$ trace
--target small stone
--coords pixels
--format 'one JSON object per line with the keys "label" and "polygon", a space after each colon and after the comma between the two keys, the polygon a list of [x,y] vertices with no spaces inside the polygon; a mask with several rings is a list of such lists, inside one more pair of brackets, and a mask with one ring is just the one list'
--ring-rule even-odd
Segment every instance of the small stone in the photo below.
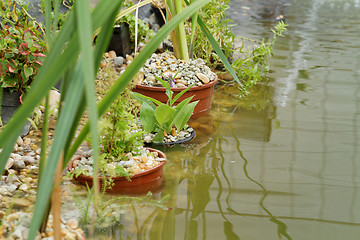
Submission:
{"label": "small stone", "polygon": [[24,198],[15,198],[13,201],[14,207],[23,208],[31,206],[32,203],[28,200]]}
{"label": "small stone", "polygon": [[24,161],[22,160],[18,160],[17,162],[16,160],[12,167],[13,169],[18,170],[24,169],[26,166]]}
{"label": "small stone", "polygon": [[26,165],[34,164],[35,163],[35,159],[33,157],[26,155],[28,156],[22,156],[22,159]]}
{"label": "small stone", "polygon": [[171,131],[171,135],[175,137],[176,135],[177,137],[177,132],[175,128],[172,128]]}
{"label": "small stone", "polygon": [[8,170],[11,168],[12,168],[13,164],[14,166],[15,160],[11,158],[9,158],[5,166],[5,169]]}
{"label": "small stone", "polygon": [[187,87],[182,83],[176,83],[176,85],[175,83],[176,87],[180,88],[185,87]]}
{"label": "small stone", "polygon": [[100,68],[102,68],[102,69],[106,67],[106,62],[102,61],[100,63]]}
{"label": "small stone", "polygon": [[208,77],[202,73],[196,73],[196,76],[205,84],[209,83],[210,81]]}
{"label": "small stone", "polygon": [[77,220],[73,218],[71,219],[69,219],[66,223],[67,226],[74,230],[78,228],[79,226],[79,224]]}
{"label": "small stone", "polygon": [[27,184],[23,184],[21,185],[20,185],[19,189],[25,192],[29,189],[29,186]]}
{"label": "small stone", "polygon": [[133,80],[135,84],[141,84],[144,80],[144,73],[142,72],[136,72],[138,73],[134,76]]}
{"label": "small stone", "polygon": [[113,59],[117,57],[116,52],[112,50],[113,51],[109,51],[109,58]]}
{"label": "small stone", "polygon": [[124,58],[120,56],[119,57],[115,57],[114,59],[114,63],[115,67],[121,67],[124,63]]}
{"label": "small stone", "polygon": [[147,155],[143,155],[141,158],[141,162],[145,163],[148,162],[148,158]]}
{"label": "small stone", "polygon": [[23,143],[23,139],[19,136],[17,139],[16,143],[20,146],[22,146],[24,142]]}
{"label": "small stone", "polygon": [[183,84],[185,86],[189,85],[188,84],[187,81],[182,80],[178,79],[180,80],[176,80],[176,83]]}
{"label": "small stone", "polygon": [[[126,61],[131,61],[131,62],[135,59],[130,55],[126,55]],[[129,63],[128,64],[129,66]]]}

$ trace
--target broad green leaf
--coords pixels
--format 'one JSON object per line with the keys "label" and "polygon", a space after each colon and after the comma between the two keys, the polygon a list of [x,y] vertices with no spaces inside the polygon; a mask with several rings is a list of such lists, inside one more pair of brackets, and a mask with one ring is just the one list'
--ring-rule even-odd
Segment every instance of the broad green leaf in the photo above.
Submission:
{"label": "broad green leaf", "polygon": [[147,133],[150,133],[154,131],[156,126],[155,110],[147,103],[145,102],[144,101],[141,107],[140,116],[141,123],[144,129]]}
{"label": "broad green leaf", "polygon": [[155,117],[159,125],[162,126],[169,118],[175,110],[169,106],[165,104],[162,104],[158,106],[155,111]]}
{"label": "broad green leaf", "polygon": [[33,73],[33,68],[30,67],[25,64],[23,67],[24,69],[24,73],[26,78],[30,78],[28,77],[31,76]]}
{"label": "broad green leaf", "polygon": [[159,131],[158,132],[152,140],[153,142],[158,143],[162,143],[164,139],[164,131],[161,130]]}
{"label": "broad green leaf", "polygon": [[142,102],[146,102],[155,109],[155,104],[160,105],[163,103],[159,101],[150,97],[146,96],[136,92],[132,92],[132,95],[137,99]]}
{"label": "broad green leaf", "polygon": [[180,110],[183,112],[177,116],[179,116],[174,123],[178,131],[180,131],[185,125],[189,120],[193,112],[195,107],[198,102],[199,101],[196,101],[186,105],[184,109]]}

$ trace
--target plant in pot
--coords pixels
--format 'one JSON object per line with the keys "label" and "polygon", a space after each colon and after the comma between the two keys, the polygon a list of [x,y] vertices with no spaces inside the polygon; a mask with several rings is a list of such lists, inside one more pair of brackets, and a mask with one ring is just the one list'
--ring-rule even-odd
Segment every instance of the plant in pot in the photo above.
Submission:
{"label": "plant in pot", "polygon": [[194,130],[186,125],[199,101],[191,102],[194,96],[191,96],[183,100],[176,105],[175,104],[178,99],[189,90],[192,86],[188,87],[174,96],[171,86],[175,80],[171,77],[166,81],[159,78],[158,79],[166,89],[165,93],[168,98],[165,104],[155,99],[138,93],[134,93],[135,97],[142,102],[140,113],[140,120],[142,127],[147,134],[144,138],[144,141],[148,143],[152,143],[156,145],[163,145],[179,143],[191,140],[195,135]]}
{"label": "plant in pot", "polygon": [[[119,96],[112,104],[107,112],[99,121],[100,149],[99,161],[100,169],[99,183],[104,191],[116,193],[127,193],[132,194],[145,193],[158,190],[163,183],[162,178],[163,167],[166,161],[166,156],[163,152],[150,148],[145,148],[142,139],[143,133],[136,123],[136,109],[131,98],[130,85]],[[93,183],[93,166],[92,149],[81,156],[76,158],[71,161],[68,167],[71,176],[79,181],[92,187]],[[106,82],[103,80],[98,83],[98,96],[103,96],[106,91],[104,88],[111,86],[111,81],[117,78],[113,78]],[[113,68],[111,72],[107,71],[105,75],[111,78],[115,71]],[[108,69],[112,68],[109,65]]]}
{"label": "plant in pot", "polygon": [[[175,84],[172,90],[175,94],[184,90],[187,86],[194,85],[179,101],[191,96],[195,96],[192,101],[200,100],[195,109],[192,118],[197,118],[203,113],[208,112],[211,106],[211,98],[213,90],[218,78],[204,62],[202,59],[193,60],[188,56],[192,56],[192,47],[189,54],[184,23],[180,23],[171,34],[171,38],[173,45],[174,56],[166,52],[160,55],[153,54],[141,70],[144,74],[144,78],[137,82],[134,91],[154,98],[162,102],[166,102],[167,98],[165,93],[166,89],[160,85],[154,76],[163,77],[159,74],[169,74],[178,76],[175,80]],[[198,13],[192,16],[191,33],[192,36],[190,42],[192,42],[196,33],[196,26],[198,24],[221,60],[237,82],[241,84],[225,55],[204,23]],[[183,10],[183,4],[189,4],[188,1],[180,1],[170,0],[165,2],[168,20]]]}
{"label": "plant in pot", "polygon": [[[3,91],[2,98],[1,117],[3,124],[6,124],[20,105],[27,92],[30,88],[33,81],[44,58],[45,46],[40,26],[34,21],[30,17],[22,6],[17,6],[15,1],[5,1],[1,7],[0,17],[2,20],[0,24],[0,80],[1,90]],[[27,135],[30,126],[29,122],[25,127],[21,135]]]}

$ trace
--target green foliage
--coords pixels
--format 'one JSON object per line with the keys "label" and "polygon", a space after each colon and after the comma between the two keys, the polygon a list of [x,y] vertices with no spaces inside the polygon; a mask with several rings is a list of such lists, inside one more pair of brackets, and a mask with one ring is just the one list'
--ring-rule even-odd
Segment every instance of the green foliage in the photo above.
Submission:
{"label": "green foliage", "polygon": [[132,110],[130,110],[127,98],[124,96],[129,96],[128,90],[127,90],[119,96],[110,107],[110,108],[106,115],[104,115],[100,121],[99,126],[99,130],[101,147],[101,151],[104,159],[108,159],[108,161],[116,161],[127,160],[125,156],[127,153],[136,151],[139,147],[143,145],[141,138],[142,132],[138,128],[135,121],[135,117]]}
{"label": "green foliage", "polygon": [[170,83],[159,78],[157,78],[162,84],[166,89],[166,93],[168,100],[166,104],[160,102],[150,97],[137,93],[133,93],[136,98],[142,102],[142,106],[140,112],[140,120],[145,132],[150,133],[157,133],[153,140],[155,142],[162,142],[164,138],[164,132],[170,134],[173,127],[175,126],[176,130],[179,131],[183,129],[190,118],[198,101],[189,103],[192,100],[193,96],[185,99],[175,106],[175,101],[179,98],[192,87],[192,85],[187,88],[179,93],[175,96],[173,96],[173,91],[171,89]]}
{"label": "green foliage", "polygon": [[[213,0],[202,9],[201,8],[200,15],[205,24],[207,25],[211,35],[212,35],[224,53],[226,58],[230,58],[232,51],[232,45],[236,36],[231,32],[232,21],[226,17],[226,11],[229,9],[228,4],[231,0]],[[195,31],[196,31],[195,37],[192,43],[193,45],[193,58],[199,58],[203,59],[206,65],[210,66],[214,69],[225,66],[219,56],[215,53],[213,48],[207,38],[204,32],[201,31],[198,25]],[[186,34],[189,42],[190,42],[190,38],[193,31],[193,22],[186,22]]]}
{"label": "green foliage", "polygon": [[244,42],[245,40],[250,41],[254,41],[254,40],[243,38],[243,44],[239,51],[244,54],[244,58],[239,58],[234,61],[232,65],[237,72],[239,78],[245,79],[245,88],[249,89],[253,87],[256,83],[265,77],[269,70],[269,65],[268,60],[274,53],[274,47],[276,40],[278,36],[283,36],[283,32],[287,30],[286,28],[287,26],[284,22],[280,21],[275,27],[272,31],[274,35],[271,41],[267,42],[262,41],[257,43],[252,49],[243,50]]}
{"label": "green foliage", "polygon": [[[236,36],[232,33],[231,28],[234,24],[227,16],[226,12],[230,0],[212,0],[210,4],[201,9],[200,15],[207,28],[208,32],[212,35],[214,39],[218,44],[226,58],[228,59],[232,58],[233,53],[238,52],[242,57],[235,60],[231,65],[231,66],[235,71],[238,78],[242,79],[244,92],[245,93],[259,81],[265,77],[269,70],[268,58],[272,56],[274,51],[273,49],[277,36],[283,36],[282,34],[286,29],[287,25],[280,21],[271,31],[275,34],[271,40],[272,41],[264,42],[266,41],[259,42],[251,39],[243,38],[243,45],[238,49],[234,49],[233,46]],[[201,27],[197,27],[195,37],[193,42],[191,42],[193,49],[193,54],[194,58],[202,58],[208,66],[212,66],[212,69],[216,70],[225,71],[230,69],[225,66],[225,62],[219,55],[219,53],[214,51],[213,44],[208,40],[207,31],[199,31]],[[186,22],[186,32],[189,43],[194,30],[192,26],[193,22]],[[250,49],[244,49],[244,45],[245,41],[255,42],[258,44]]]}
{"label": "green foliage", "polygon": [[[143,146],[141,138],[142,133],[135,121],[138,111],[138,106],[132,97],[131,92],[132,86],[130,83],[125,89],[114,101],[107,112],[102,116],[99,122],[100,148],[102,162],[107,162],[126,160],[126,154],[130,152],[136,153],[138,151],[138,147]],[[96,84],[96,91],[98,100],[102,99],[116,81],[119,75],[111,64],[107,64],[107,66],[98,73]]]}
{"label": "green foliage", "polygon": [[2,88],[7,88],[12,92],[16,91],[24,93],[28,91],[43,61],[45,49],[45,44],[43,40],[43,35],[40,26],[30,17],[22,6],[16,7],[16,1],[7,0],[1,8],[0,16],[3,20],[0,23],[1,30],[0,31],[0,83]]}

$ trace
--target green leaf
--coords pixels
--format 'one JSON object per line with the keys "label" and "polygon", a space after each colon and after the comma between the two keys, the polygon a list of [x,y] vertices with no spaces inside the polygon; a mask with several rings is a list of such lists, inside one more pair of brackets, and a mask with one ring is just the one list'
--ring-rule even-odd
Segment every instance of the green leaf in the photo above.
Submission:
{"label": "green leaf", "polygon": [[29,78],[33,73],[33,68],[28,66],[26,64],[22,67],[24,67],[24,73],[26,78]]}
{"label": "green leaf", "polygon": [[141,94],[136,92],[132,92],[132,95],[137,99],[142,102],[146,102],[155,109],[155,104],[160,105],[163,103],[155,99]]}
{"label": "green leaf", "polygon": [[166,123],[169,118],[175,111],[175,109],[174,109],[169,106],[165,104],[162,104],[158,106],[155,111],[155,117],[159,125],[161,126],[165,123]]}
{"label": "green leaf", "polygon": [[145,102],[144,101],[141,107],[140,116],[141,123],[144,129],[147,133],[150,133],[154,131],[156,126],[155,110],[147,103]]}
{"label": "green leaf", "polygon": [[180,110],[181,112],[176,119],[175,123],[173,124],[175,125],[177,130],[180,131],[185,125],[189,120],[193,112],[196,105],[197,105],[198,101],[194,101],[196,102],[192,102],[189,104],[185,105],[185,107]]}
{"label": "green leaf", "polygon": [[158,143],[162,143],[164,139],[164,131],[159,131],[152,140],[153,142]]}
{"label": "green leaf", "polygon": [[170,103],[171,107],[179,98],[193,86],[195,85],[193,84],[191,85],[187,88],[183,90],[177,94],[175,96],[171,101]]}

